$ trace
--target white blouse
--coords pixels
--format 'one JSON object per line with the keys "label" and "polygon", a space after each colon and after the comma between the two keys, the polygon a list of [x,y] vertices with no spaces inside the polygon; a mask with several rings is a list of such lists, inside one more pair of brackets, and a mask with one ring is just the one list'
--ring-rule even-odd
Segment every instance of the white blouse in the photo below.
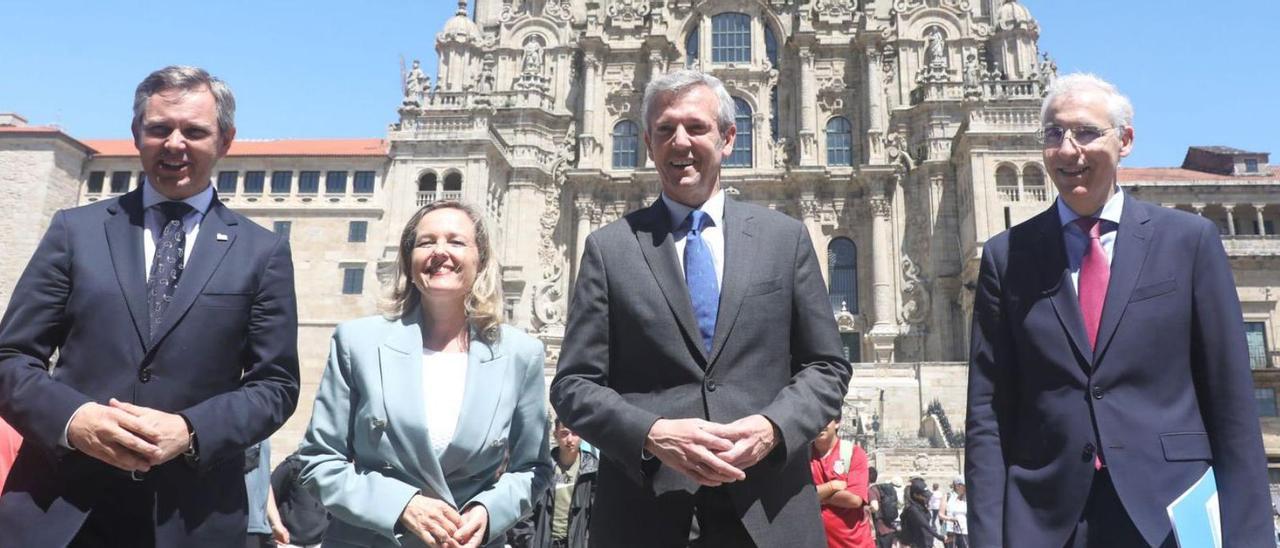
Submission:
{"label": "white blouse", "polygon": [[423,347],[422,390],[430,443],[435,455],[439,458],[453,440],[462,404],[468,367],[468,354],[464,352],[439,352]]}

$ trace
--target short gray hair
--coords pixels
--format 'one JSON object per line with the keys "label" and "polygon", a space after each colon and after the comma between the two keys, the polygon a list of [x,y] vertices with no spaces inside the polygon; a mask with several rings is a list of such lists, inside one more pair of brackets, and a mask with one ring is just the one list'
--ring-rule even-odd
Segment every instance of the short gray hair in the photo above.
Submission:
{"label": "short gray hair", "polygon": [[234,120],[236,105],[234,96],[228,85],[199,67],[178,65],[173,65],[151,72],[136,88],[133,109],[133,129],[140,130],[147,101],[151,96],[161,92],[171,90],[192,91],[205,87],[209,89],[215,100],[219,138],[224,140],[235,128]]}
{"label": "short gray hair", "polygon": [[1048,87],[1042,104],[1041,115],[1042,123],[1048,123],[1047,116],[1050,105],[1059,97],[1070,96],[1090,90],[1100,92],[1104,95],[1107,105],[1108,114],[1114,127],[1131,128],[1133,123],[1134,111],[1130,100],[1117,89],[1114,85],[1091,73],[1072,73],[1055,79]]}
{"label": "short gray hair", "polygon": [[670,93],[680,94],[695,86],[705,86],[712,90],[718,99],[719,107],[717,122],[719,132],[722,137],[727,135],[728,130],[735,123],[736,109],[733,99],[727,91],[721,80],[709,74],[693,70],[679,70],[661,76],[649,82],[645,89],[641,112],[642,126],[645,136],[649,133],[650,116],[659,96]]}

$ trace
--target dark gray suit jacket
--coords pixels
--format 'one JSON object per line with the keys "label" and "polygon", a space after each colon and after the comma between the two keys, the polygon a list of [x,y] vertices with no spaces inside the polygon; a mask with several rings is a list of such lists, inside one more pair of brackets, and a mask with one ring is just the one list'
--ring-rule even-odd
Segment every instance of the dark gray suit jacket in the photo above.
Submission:
{"label": "dark gray suit jacket", "polygon": [[[116,487],[130,481],[125,473],[85,455],[59,447],[63,431],[73,413],[85,402],[107,404],[110,397],[185,416],[195,431],[200,457],[196,467],[180,457],[150,470],[145,480],[156,496],[155,546],[224,547],[244,542],[247,501],[243,476],[244,448],[267,438],[293,413],[298,396],[297,317],[291,257],[287,241],[212,200],[177,289],[154,338],[150,337],[144,267],[142,190],[135,190],[118,198],[58,212],[19,281],[0,327],[0,412],[25,438],[0,501],[0,541],[5,546],[65,547],[91,513],[117,511]],[[59,363],[50,375],[47,364],[56,350]]]}
{"label": "dark gray suit jacket", "polygon": [[777,425],[783,440],[771,455],[747,471],[747,480],[729,485],[729,491],[748,531],[759,546],[826,546],[826,541],[808,465],[808,444],[824,424],[838,416],[850,376],[812,244],[802,224],[782,213],[726,199],[724,218],[725,262],[718,320],[710,354],[704,349],[672,238],[668,209],[661,200],[597,231],[587,238],[556,378],[551,385],[551,402],[564,422],[603,452],[590,541],[597,546],[682,546],[687,535],[696,483],[655,460],[641,460],[647,431],[658,418],[699,418],[725,423],[759,412]]}

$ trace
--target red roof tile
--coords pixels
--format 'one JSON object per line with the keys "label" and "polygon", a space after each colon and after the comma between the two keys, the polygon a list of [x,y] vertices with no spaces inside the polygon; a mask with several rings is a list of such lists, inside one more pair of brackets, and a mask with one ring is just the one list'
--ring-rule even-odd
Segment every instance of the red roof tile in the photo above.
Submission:
{"label": "red roof tile", "polygon": [[[227,156],[243,157],[266,156],[383,156],[387,155],[387,143],[380,139],[317,139],[313,140],[242,140],[234,141]],[[138,156],[132,139],[107,139],[105,140],[84,140],[86,144],[96,150],[99,156]]]}
{"label": "red roof tile", "polygon": [[1229,180],[1233,181],[1248,180],[1273,180],[1278,177],[1262,176],[1234,176],[1211,173],[1178,168],[1122,168],[1118,170],[1119,182],[1144,181],[1184,181]]}

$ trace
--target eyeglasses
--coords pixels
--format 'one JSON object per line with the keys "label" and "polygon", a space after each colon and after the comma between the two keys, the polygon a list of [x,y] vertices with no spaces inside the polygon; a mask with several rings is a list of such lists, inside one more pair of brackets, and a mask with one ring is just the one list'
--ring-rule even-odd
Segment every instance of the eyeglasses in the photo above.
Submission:
{"label": "eyeglasses", "polygon": [[1067,128],[1051,125],[1041,128],[1037,133],[1039,140],[1047,147],[1058,147],[1062,145],[1065,139],[1070,139],[1077,147],[1085,147],[1103,136],[1112,129],[1117,129],[1119,126],[1101,128],[1092,126],[1082,126],[1074,128]]}

